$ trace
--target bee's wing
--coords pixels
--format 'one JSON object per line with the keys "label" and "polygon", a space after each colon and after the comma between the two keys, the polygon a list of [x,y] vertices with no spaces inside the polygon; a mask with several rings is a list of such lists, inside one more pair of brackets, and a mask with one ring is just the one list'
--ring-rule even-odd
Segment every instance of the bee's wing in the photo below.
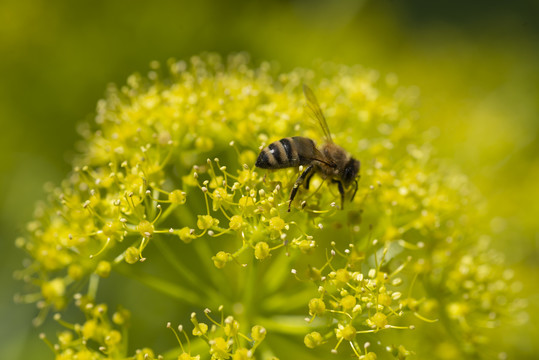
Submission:
{"label": "bee's wing", "polygon": [[303,84],[303,91],[307,101],[306,108],[307,111],[312,118],[318,122],[322,129],[327,143],[333,143],[330,131],[322,111],[315,96],[313,92],[307,85]]}
{"label": "bee's wing", "polygon": [[311,159],[312,161],[316,161],[324,164],[330,167],[335,168],[336,168],[337,165],[332,161],[331,160],[326,158],[319,150],[315,148],[315,151],[316,155],[312,158]]}

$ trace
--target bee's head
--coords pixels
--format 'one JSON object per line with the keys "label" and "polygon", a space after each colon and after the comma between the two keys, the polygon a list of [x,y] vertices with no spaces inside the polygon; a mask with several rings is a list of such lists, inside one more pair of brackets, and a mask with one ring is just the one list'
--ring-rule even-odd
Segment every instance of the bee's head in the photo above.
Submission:
{"label": "bee's head", "polygon": [[360,166],[360,162],[354,158],[350,158],[350,159],[346,164],[343,170],[342,177],[343,184],[346,188],[347,187],[355,180],[359,173]]}

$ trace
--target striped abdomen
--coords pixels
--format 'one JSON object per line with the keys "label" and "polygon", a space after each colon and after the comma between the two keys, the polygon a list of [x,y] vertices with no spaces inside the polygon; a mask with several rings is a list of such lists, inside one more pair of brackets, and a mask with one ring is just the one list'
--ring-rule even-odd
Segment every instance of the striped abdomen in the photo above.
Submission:
{"label": "striped abdomen", "polygon": [[308,138],[296,136],[297,137],[288,137],[272,143],[261,151],[254,166],[267,169],[278,169],[309,164],[316,158],[319,153],[315,145],[314,141]]}

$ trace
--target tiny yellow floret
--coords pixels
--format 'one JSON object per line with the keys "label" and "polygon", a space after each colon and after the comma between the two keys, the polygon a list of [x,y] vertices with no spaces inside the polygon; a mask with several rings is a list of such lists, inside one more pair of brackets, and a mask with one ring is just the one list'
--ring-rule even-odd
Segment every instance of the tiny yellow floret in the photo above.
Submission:
{"label": "tiny yellow floret", "polygon": [[64,279],[57,278],[43,284],[42,287],[42,293],[44,298],[49,301],[53,301],[60,297],[63,297],[66,289]]}
{"label": "tiny yellow floret", "polygon": [[106,344],[111,347],[116,345],[119,344],[122,339],[122,336],[120,332],[116,330],[113,330],[109,332],[105,338],[105,344]]}
{"label": "tiny yellow floret", "polygon": [[76,281],[82,279],[83,275],[84,275],[84,271],[83,267],[79,264],[71,264],[68,268],[68,276],[72,279]]}
{"label": "tiny yellow floret", "polygon": [[132,246],[128,248],[127,248],[125,252],[125,261],[130,264],[133,264],[139,261],[140,259],[140,253],[138,248]]}
{"label": "tiny yellow floret", "polygon": [[270,249],[268,243],[266,242],[261,241],[256,244],[254,254],[255,252],[255,256],[258,260],[262,260],[267,258],[270,254]]}
{"label": "tiny yellow floret", "polygon": [[235,216],[232,216],[229,223],[229,227],[234,230],[236,230],[236,231],[241,229],[243,225],[243,220],[242,216],[238,215],[233,215]]}
{"label": "tiny yellow floret", "polygon": [[263,341],[266,335],[266,329],[263,327],[259,325],[256,325],[252,327],[251,332],[251,337],[255,342],[259,342]]}
{"label": "tiny yellow floret", "polygon": [[226,336],[231,337],[236,336],[240,328],[240,326],[239,322],[232,317],[228,317],[225,321],[224,331]]}
{"label": "tiny yellow floret", "polygon": [[323,300],[319,298],[314,298],[309,301],[309,313],[311,316],[318,315],[322,315],[324,314],[326,310],[326,306]]}
{"label": "tiny yellow floret", "polygon": [[216,226],[219,224],[219,220],[214,218],[210,215],[198,215],[197,226],[199,229],[203,230],[207,230],[214,226]]}
{"label": "tiny yellow floret", "polygon": [[344,340],[351,341],[355,338],[357,332],[355,328],[351,325],[350,324],[345,326],[340,324],[339,324],[337,329],[336,330],[336,334],[337,338],[343,338]]}
{"label": "tiny yellow floret", "polygon": [[346,295],[346,296],[342,298],[340,302],[341,304],[341,305],[345,311],[352,309],[353,309],[356,304],[356,297],[351,295]]}
{"label": "tiny yellow floret", "polygon": [[252,358],[250,355],[249,350],[245,348],[241,348],[237,350],[236,351],[231,359],[236,360],[248,360]]}
{"label": "tiny yellow floret", "polygon": [[364,355],[363,360],[375,360],[377,359],[377,355],[373,352],[369,352],[368,354]]}
{"label": "tiny yellow floret", "polygon": [[210,353],[212,355],[212,359],[219,359],[217,360],[227,359],[230,357],[229,348],[229,343],[222,337],[218,337],[211,340]]}
{"label": "tiny yellow floret", "polygon": [[137,229],[143,237],[148,238],[152,236],[155,230],[153,224],[146,220],[142,220],[137,226]]}
{"label": "tiny yellow floret", "polygon": [[335,280],[339,283],[344,284],[348,282],[351,278],[351,276],[348,270],[344,269],[338,269],[336,272]]}
{"label": "tiny yellow floret", "polygon": [[193,335],[196,336],[200,336],[206,334],[206,333],[208,329],[208,325],[204,323],[198,323],[198,326],[195,326],[192,332]]}
{"label": "tiny yellow floret", "polygon": [[246,215],[253,215],[256,207],[255,202],[252,197],[248,196],[244,196],[239,199],[238,203],[239,207],[243,210],[245,216]]}
{"label": "tiny yellow floret", "polygon": [[312,349],[322,344],[323,343],[323,339],[322,335],[318,332],[311,332],[304,337],[304,343],[307,347]]}
{"label": "tiny yellow floret", "polygon": [[95,271],[99,276],[103,278],[107,278],[110,274],[111,270],[111,263],[107,261],[100,261],[97,266]]}
{"label": "tiny yellow floret", "polygon": [[200,360],[200,355],[192,356],[188,353],[186,353],[184,352],[178,356],[177,360]]}
{"label": "tiny yellow floret", "polygon": [[179,204],[177,205],[185,204],[186,200],[186,193],[180,190],[172,190],[174,191],[170,192],[168,199],[173,204]]}
{"label": "tiny yellow floret", "polygon": [[285,223],[283,219],[279,217],[272,217],[269,221],[270,229],[276,231],[280,231],[285,227]]}
{"label": "tiny yellow floret", "polygon": [[375,314],[368,319],[368,323],[374,328],[380,329],[381,328],[385,328],[385,327],[388,323],[387,316],[384,314],[380,312],[376,312]]}
{"label": "tiny yellow floret", "polygon": [[179,234],[180,239],[185,243],[189,243],[194,239],[196,238],[196,235],[194,235],[194,231],[188,227],[182,227],[184,228],[180,229]]}
{"label": "tiny yellow floret", "polygon": [[219,251],[216,255],[212,257],[212,259],[214,263],[215,266],[220,269],[224,268],[229,260],[229,254],[223,251]]}
{"label": "tiny yellow floret", "polygon": [[85,322],[82,328],[82,332],[83,338],[88,339],[92,339],[93,337],[94,339],[97,334],[99,328],[98,324],[96,320],[90,319]]}
{"label": "tiny yellow floret", "polygon": [[378,296],[378,304],[388,307],[391,305],[392,300],[391,296],[386,293],[380,293]]}

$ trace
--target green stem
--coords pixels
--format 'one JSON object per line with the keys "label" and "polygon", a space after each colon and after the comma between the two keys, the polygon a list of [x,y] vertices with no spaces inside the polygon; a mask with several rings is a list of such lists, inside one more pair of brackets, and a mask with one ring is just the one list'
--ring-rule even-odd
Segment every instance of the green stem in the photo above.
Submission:
{"label": "green stem", "polygon": [[259,317],[255,319],[256,323],[264,327],[270,333],[278,333],[288,335],[294,335],[303,336],[312,330],[312,325],[310,325],[306,322],[304,317],[298,316],[276,316],[271,318],[267,317]]}
{"label": "green stem", "polygon": [[167,208],[162,214],[158,220],[155,225],[159,225],[160,224],[168,218],[172,212],[176,209],[178,205],[176,204],[170,204]]}
{"label": "green stem", "polygon": [[[201,355],[208,352],[208,344],[201,338],[198,337],[190,340],[190,345],[187,349],[185,343],[184,345],[185,351],[189,351],[192,356]],[[178,357],[182,352],[179,346],[175,348],[166,352],[163,356],[163,360],[174,360],[178,359]]]}
{"label": "green stem", "polygon": [[254,307],[254,299],[255,291],[257,291],[257,282],[258,266],[257,262],[250,259],[246,269],[244,270],[247,272],[243,278],[243,283],[239,290],[242,294],[241,304],[242,302],[244,309],[242,323],[245,323],[248,328],[249,328],[255,324],[250,323],[254,316],[252,316],[258,312]]}
{"label": "green stem", "polygon": [[192,287],[204,292],[206,297],[211,298],[218,298],[219,296],[218,292],[207,286],[200,286],[204,284],[203,279],[194,272],[184,265],[182,261],[181,262],[177,255],[171,248],[161,237],[154,239],[154,242],[164,258],[184,280],[188,281]]}
{"label": "green stem", "polygon": [[[199,238],[191,243],[193,247],[197,253],[199,258],[203,262],[199,268],[205,270],[214,287],[220,293],[217,299],[227,298],[230,293],[230,283],[229,279],[225,276],[223,272],[225,269],[220,270],[216,268],[210,258],[214,255],[211,250],[207,242],[207,239]],[[228,264],[233,266],[235,264]]]}
{"label": "green stem", "polygon": [[290,264],[293,259],[293,255],[287,255],[283,248],[281,250],[273,252],[272,254],[277,253],[274,257],[273,255],[270,263],[268,268],[265,272],[264,280],[262,282],[265,287],[265,292],[271,294],[275,292],[284,285],[285,281],[291,276],[290,271],[291,267]]}
{"label": "green stem", "polygon": [[90,276],[89,280],[88,291],[88,296],[92,299],[96,299],[97,291],[99,283],[99,277],[97,274],[93,273]]}
{"label": "green stem", "polygon": [[128,268],[130,265],[119,265],[117,268],[118,272],[123,275],[136,280],[152,289],[153,289],[161,293],[172,297],[187,304],[195,306],[199,306],[204,303],[203,299],[196,293],[186,288],[179,285],[145,273],[135,273]]}
{"label": "green stem", "polygon": [[278,312],[279,313],[285,313],[294,310],[303,308],[307,315],[307,305],[306,305],[311,297],[316,296],[316,291],[310,288],[305,288],[307,289],[300,290],[292,294],[285,294],[278,292],[265,298],[261,306],[265,312],[272,313]]}

